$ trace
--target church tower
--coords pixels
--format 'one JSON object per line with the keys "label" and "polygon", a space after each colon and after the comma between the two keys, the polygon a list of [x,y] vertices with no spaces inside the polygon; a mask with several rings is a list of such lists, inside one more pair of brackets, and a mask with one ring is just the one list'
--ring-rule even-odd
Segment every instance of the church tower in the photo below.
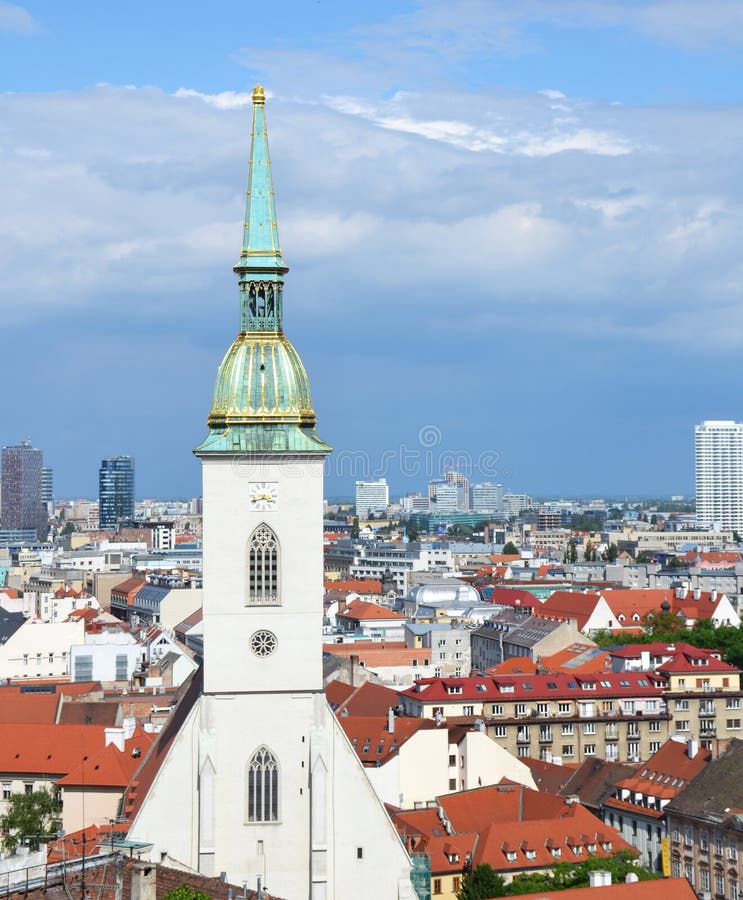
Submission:
{"label": "church tower", "polygon": [[301,359],[283,332],[283,279],[288,270],[280,250],[262,87],[253,92],[253,122],[242,251],[234,270],[239,278],[240,300],[239,332],[219,367],[208,424],[210,433],[194,452],[202,461],[204,509],[204,692],[209,695],[321,691],[322,559],[323,464],[331,449],[317,434],[308,378]]}
{"label": "church tower", "polygon": [[271,895],[291,900],[406,900],[413,897],[408,856],[352,748],[325,701],[322,676],[323,464],[331,448],[317,435],[308,378],[301,359],[283,331],[285,263],[280,249],[262,87],[253,91],[253,114],[245,220],[240,258],[235,266],[240,292],[239,331],[218,370],[206,437],[194,452],[203,464],[203,687],[190,708],[180,706],[178,732],[164,733],[152,756],[159,767],[135,816],[128,837],[152,843],[153,859],[164,853],[206,874],[225,872],[229,881],[254,886],[259,876]]}

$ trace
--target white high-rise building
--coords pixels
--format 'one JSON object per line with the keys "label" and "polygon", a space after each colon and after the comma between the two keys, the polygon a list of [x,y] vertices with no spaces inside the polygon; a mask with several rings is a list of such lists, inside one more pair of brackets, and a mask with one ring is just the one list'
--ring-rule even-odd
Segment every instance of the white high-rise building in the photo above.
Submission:
{"label": "white high-rise building", "polygon": [[356,516],[360,519],[367,519],[370,513],[378,514],[385,513],[389,502],[389,487],[384,478],[374,481],[356,481],[355,486],[355,494]]}
{"label": "white high-rise building", "polygon": [[707,528],[718,527],[724,530],[735,530],[743,534],[743,423],[727,420],[709,420],[695,427],[696,516],[698,526]]}
{"label": "white high-rise building", "polygon": [[307,374],[298,354],[283,332],[283,284],[287,269],[279,246],[264,111],[264,89],[253,91],[253,123],[243,247],[237,266],[241,298],[240,331],[219,367],[206,437],[195,451],[201,461],[203,481],[203,687],[194,681],[146,759],[124,813],[132,818],[129,838],[151,845],[154,860],[168,854],[189,868],[211,875],[224,872],[228,882],[256,887],[259,879],[269,895],[294,900],[412,900],[411,860],[352,747],[326,701],[322,673],[323,463],[331,449],[318,435]]}
{"label": "white high-rise building", "polygon": [[486,482],[473,484],[471,488],[471,508],[476,512],[499,513],[502,511],[503,501],[503,488],[501,484]]}

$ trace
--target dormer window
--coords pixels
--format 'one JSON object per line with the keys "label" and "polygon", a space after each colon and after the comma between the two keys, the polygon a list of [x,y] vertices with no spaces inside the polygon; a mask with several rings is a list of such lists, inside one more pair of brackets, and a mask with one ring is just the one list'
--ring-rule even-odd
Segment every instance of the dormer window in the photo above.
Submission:
{"label": "dormer window", "polygon": [[558,859],[561,857],[561,848],[559,847],[552,847],[551,849],[551,853],[553,857],[553,858]]}
{"label": "dormer window", "polygon": [[515,851],[507,851],[506,853],[506,857],[507,861],[511,862],[515,862],[517,858],[517,855]]}
{"label": "dormer window", "polygon": [[525,851],[525,855],[528,860],[534,860],[536,857],[536,851],[532,849],[529,849]]}

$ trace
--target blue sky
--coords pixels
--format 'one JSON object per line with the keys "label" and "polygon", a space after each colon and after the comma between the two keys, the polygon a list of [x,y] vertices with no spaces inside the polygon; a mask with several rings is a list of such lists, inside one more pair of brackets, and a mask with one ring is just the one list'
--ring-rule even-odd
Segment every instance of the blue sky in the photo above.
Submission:
{"label": "blue sky", "polygon": [[2,444],[30,435],[55,470],[58,496],[95,494],[98,459],[114,452],[137,456],[138,495],[197,495],[200,469],[189,451],[202,438],[216,368],[237,327],[237,287],[231,267],[238,255],[249,133],[249,92],[256,80],[265,83],[282,247],[288,264],[285,324],[310,373],[321,435],[340,451],[328,467],[328,494],[350,493],[353,477],[385,473],[395,491],[418,488],[450,458],[472,460],[472,475],[536,494],[676,494],[693,490],[693,425],[705,418],[741,418],[743,150],[743,5],[735,0],[470,0],[466,2],[226,2],[0,2],[0,313],[3,323]]}

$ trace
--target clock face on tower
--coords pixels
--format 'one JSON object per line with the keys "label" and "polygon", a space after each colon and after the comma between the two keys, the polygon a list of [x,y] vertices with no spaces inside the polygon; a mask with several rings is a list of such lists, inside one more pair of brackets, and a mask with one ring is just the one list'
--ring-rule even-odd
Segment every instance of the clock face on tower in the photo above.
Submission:
{"label": "clock face on tower", "polygon": [[278,505],[278,482],[253,482],[249,484],[249,502],[251,510],[260,511],[264,511],[275,510]]}

